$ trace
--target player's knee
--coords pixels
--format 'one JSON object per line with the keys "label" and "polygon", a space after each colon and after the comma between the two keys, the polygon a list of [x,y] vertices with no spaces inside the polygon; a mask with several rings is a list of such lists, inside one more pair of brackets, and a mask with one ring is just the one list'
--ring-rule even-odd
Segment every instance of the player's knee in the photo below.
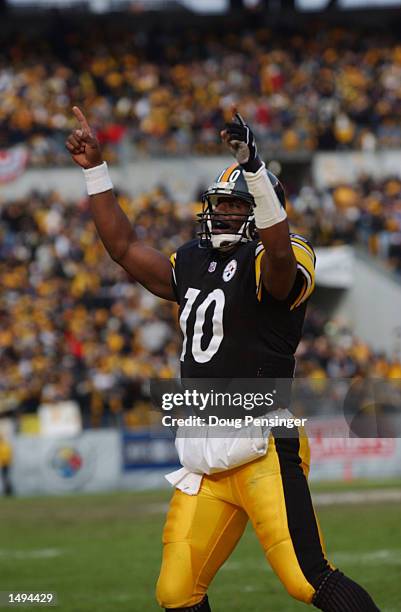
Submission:
{"label": "player's knee", "polygon": [[159,581],[156,590],[156,598],[160,607],[169,609],[170,608],[175,608],[186,607],[192,593],[188,593],[187,589],[183,588],[178,578],[176,581],[164,582]]}
{"label": "player's knee", "polygon": [[181,579],[178,575],[167,580],[161,575],[158,581],[156,589],[156,598],[159,605],[163,608],[170,609],[192,607],[199,599],[199,597],[194,596],[192,585],[186,580]]}

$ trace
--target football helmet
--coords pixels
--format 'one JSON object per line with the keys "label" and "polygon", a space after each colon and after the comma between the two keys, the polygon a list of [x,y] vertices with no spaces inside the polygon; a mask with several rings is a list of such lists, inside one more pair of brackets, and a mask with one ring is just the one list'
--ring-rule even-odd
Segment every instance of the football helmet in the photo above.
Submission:
{"label": "football helmet", "polygon": [[[200,246],[209,247],[225,250],[240,242],[247,242],[257,238],[257,231],[253,211],[255,204],[254,199],[248,188],[241,165],[235,163],[222,171],[215,180],[201,196],[202,206],[202,212],[197,215],[202,229],[198,232],[200,240]],[[248,214],[216,211],[216,205],[222,197],[226,199],[233,198],[238,199],[249,205]],[[283,187],[278,178],[272,173],[266,170],[281,205],[285,208],[285,196]],[[243,222],[236,232],[232,226],[232,220],[236,217]]]}

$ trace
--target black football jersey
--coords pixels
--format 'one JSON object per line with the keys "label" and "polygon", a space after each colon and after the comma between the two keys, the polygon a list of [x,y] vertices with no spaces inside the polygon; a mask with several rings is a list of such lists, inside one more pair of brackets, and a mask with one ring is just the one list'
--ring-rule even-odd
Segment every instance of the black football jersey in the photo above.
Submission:
{"label": "black football jersey", "polygon": [[179,306],[179,321],[183,337],[181,357],[181,377],[186,378],[289,378],[293,376],[295,364],[294,354],[301,337],[307,301],[314,288],[315,255],[310,243],[301,236],[292,233],[291,240],[298,267],[297,274],[293,289],[286,300],[280,301],[272,297],[263,286],[260,269],[264,248],[261,242],[253,241],[239,244],[236,248],[226,253],[214,249],[200,248],[198,240],[189,241],[170,257],[173,268],[173,284]]}

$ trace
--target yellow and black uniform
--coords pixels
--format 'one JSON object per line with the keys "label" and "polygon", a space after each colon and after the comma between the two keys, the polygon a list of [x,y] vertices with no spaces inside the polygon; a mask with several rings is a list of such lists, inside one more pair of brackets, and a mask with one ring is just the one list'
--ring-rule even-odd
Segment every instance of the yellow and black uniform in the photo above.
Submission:
{"label": "yellow and black uniform", "polygon": [[7,441],[7,440],[0,437],[0,473],[3,483],[3,490],[6,495],[10,495],[12,492],[12,487],[10,479],[10,471],[12,460],[12,450],[11,446]]}
{"label": "yellow and black uniform", "polygon": [[[163,561],[157,589],[158,604],[167,609],[191,608],[202,601],[215,574],[231,553],[241,536],[249,518],[263,547],[267,559],[289,593],[299,600],[310,603],[320,583],[332,568],[326,558],[307,483],[309,464],[309,447],[306,437],[284,438],[282,430],[272,429],[266,456],[241,466],[216,474],[203,476],[201,487],[197,495],[190,496],[177,489],[174,493],[163,534]],[[236,249],[224,254],[215,250],[199,248],[197,240],[186,244],[171,257],[183,342],[181,366],[182,377],[256,377],[283,378],[292,377],[294,370],[294,353],[301,337],[307,300],[313,291],[315,256],[310,243],[299,235],[291,234],[291,242],[299,267],[293,289],[285,301],[275,300],[263,287],[261,279],[261,262],[265,247],[256,241],[240,244]]]}
{"label": "yellow and black uniform", "polygon": [[163,534],[163,560],[157,587],[157,598],[160,605],[166,609],[185,608],[193,606],[202,600],[214,576],[232,552],[250,520],[270,565],[290,595],[299,600],[310,603],[320,582],[331,567],[326,559],[322,540],[306,480],[309,468],[309,449],[306,437],[298,439],[271,436],[267,453],[264,457],[234,469],[203,477],[201,488],[197,496],[190,496],[179,490],[174,491]]}
{"label": "yellow and black uniform", "polygon": [[173,269],[173,282],[179,307],[179,318],[183,339],[183,347],[181,357],[181,375],[185,378],[252,378],[256,377],[277,378],[292,378],[295,365],[294,354],[301,337],[307,301],[314,288],[315,255],[310,243],[303,237],[292,233],[291,241],[297,261],[298,271],[293,289],[286,300],[278,301],[268,294],[261,281],[261,261],[265,252],[262,243],[255,241],[240,244],[234,251],[223,253],[213,249],[200,248],[196,239],[181,247],[171,258]]}

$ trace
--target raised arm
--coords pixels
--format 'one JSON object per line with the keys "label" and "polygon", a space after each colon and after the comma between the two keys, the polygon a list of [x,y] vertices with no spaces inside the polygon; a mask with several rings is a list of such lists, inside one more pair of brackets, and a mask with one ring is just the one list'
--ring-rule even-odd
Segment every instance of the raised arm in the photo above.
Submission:
{"label": "raised arm", "polygon": [[165,255],[137,240],[130,222],[118,203],[113,192],[112,184],[109,178],[106,164],[103,160],[99,143],[92,131],[83,113],[78,107],[74,107],[73,112],[79,123],[79,128],[72,131],[65,144],[74,162],[82,168],[84,172],[90,197],[90,205],[91,211],[97,231],[105,247],[112,259],[120,265],[137,281],[157,296],[170,300],[175,300],[171,279],[172,275],[170,261]]}
{"label": "raised arm", "polygon": [[259,158],[253,134],[242,118],[233,106],[233,121],[227,124],[221,134],[222,138],[243,169],[248,188],[255,200],[255,220],[259,235],[265,249],[261,262],[261,272],[263,284],[270,294],[277,299],[284,300],[289,294],[294,284],[297,268],[295,256],[291,245],[289,229],[286,212],[280,203],[268,176],[264,164]]}

